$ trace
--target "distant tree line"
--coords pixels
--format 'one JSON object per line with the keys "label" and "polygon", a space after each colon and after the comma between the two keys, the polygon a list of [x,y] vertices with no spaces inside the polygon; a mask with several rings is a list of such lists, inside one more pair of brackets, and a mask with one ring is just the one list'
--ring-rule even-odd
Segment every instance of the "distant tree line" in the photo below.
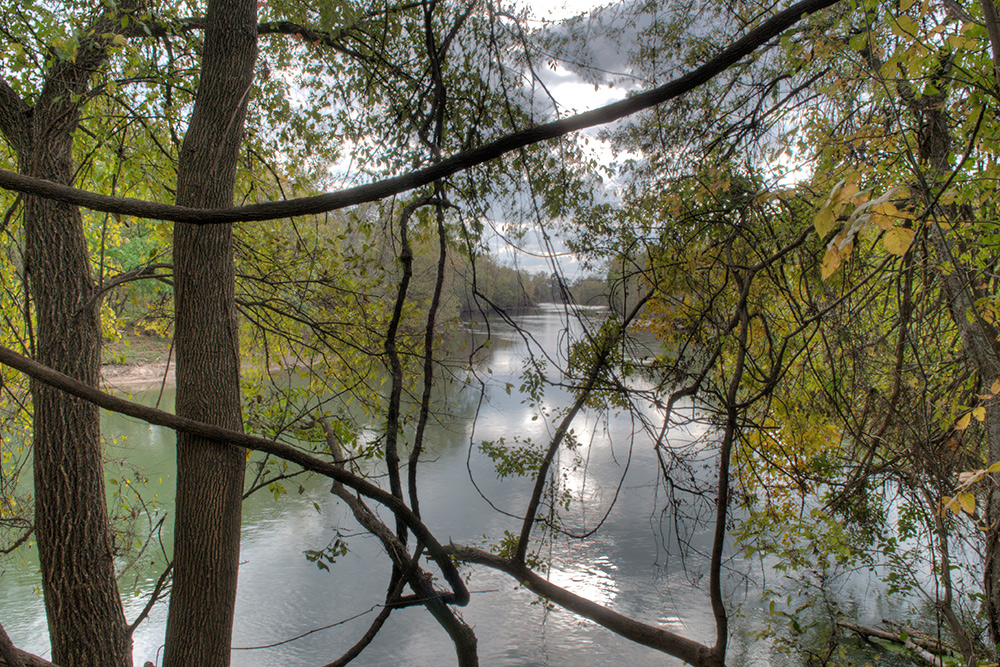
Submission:
{"label": "distant tree line", "polygon": [[473,262],[464,259],[455,271],[466,275],[453,283],[453,294],[456,298],[462,315],[475,313],[490,306],[506,310],[531,308],[543,303],[569,303],[587,306],[609,306],[609,283],[603,278],[593,275],[587,275],[568,280],[556,273],[532,272],[499,263],[490,256],[480,256]]}

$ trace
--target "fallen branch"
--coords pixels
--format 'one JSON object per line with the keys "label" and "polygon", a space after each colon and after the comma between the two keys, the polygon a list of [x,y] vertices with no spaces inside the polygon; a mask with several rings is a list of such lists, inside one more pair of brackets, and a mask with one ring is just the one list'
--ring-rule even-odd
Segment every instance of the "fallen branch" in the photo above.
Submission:
{"label": "fallen branch", "polygon": [[[908,635],[904,637],[903,635],[889,632],[875,628],[854,623],[840,619],[836,625],[845,629],[855,632],[864,637],[872,637],[902,645],[926,662],[935,667],[945,667],[944,661],[925,646],[931,643]],[[945,650],[940,644],[932,647],[938,651]]]}
{"label": "fallen branch", "polygon": [[529,590],[572,612],[589,619],[627,639],[678,658],[697,667],[718,667],[724,664],[714,656],[711,648],[700,643],[662,628],[638,621],[571,592],[548,581],[523,564],[474,547],[451,544],[449,549],[455,558],[461,561],[482,565],[507,573],[519,583]]}

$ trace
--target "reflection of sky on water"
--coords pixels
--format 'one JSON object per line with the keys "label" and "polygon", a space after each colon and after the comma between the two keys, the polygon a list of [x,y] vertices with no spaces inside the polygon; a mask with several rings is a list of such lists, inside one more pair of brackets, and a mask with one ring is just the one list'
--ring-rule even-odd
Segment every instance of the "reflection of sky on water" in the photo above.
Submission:
{"label": "reflection of sky on water", "polygon": [[[640,620],[658,624],[697,640],[712,642],[714,631],[703,575],[709,532],[667,513],[659,465],[650,445],[663,417],[662,408],[646,403],[637,405],[654,433],[627,416],[604,418],[584,410],[573,424],[577,449],[560,451],[554,471],[571,503],[561,511],[562,527],[572,534],[592,530],[603,520],[599,531],[585,540],[563,535],[535,546],[552,564],[548,577],[568,590]],[[382,600],[390,563],[375,539],[359,531],[343,504],[330,494],[326,479],[306,478],[284,482],[288,493],[276,502],[265,490],[246,500],[234,647],[257,647],[286,641],[278,647],[234,651],[235,667],[273,664],[310,666],[334,660],[364,632]],[[422,514],[439,539],[472,544],[493,543],[507,530],[517,533],[519,521],[495,511],[521,512],[532,487],[530,479],[497,480],[491,463],[476,447],[483,440],[522,438],[544,447],[554,432],[555,414],[571,400],[565,389],[548,388],[541,407],[531,406],[517,391],[528,347],[548,346],[552,360],[546,369],[555,380],[567,345],[564,315],[551,311],[529,317],[531,343],[501,323],[493,323],[494,340],[475,372],[485,383],[484,403],[474,424],[480,383],[450,382],[445,392],[451,414],[429,425],[426,456],[419,469]],[[507,575],[483,568],[468,569],[472,603],[459,612],[478,633],[482,664],[491,666],[557,665],[681,664],[618,637],[594,623],[560,609],[549,609]],[[379,637],[355,665],[454,665],[453,650],[447,636],[426,612],[416,608],[394,612]],[[22,568],[7,568],[0,579],[0,609],[5,627],[23,648],[47,655],[42,599],[34,594],[38,565],[30,561]],[[169,501],[173,479],[173,435],[167,430],[109,416],[105,427],[130,434],[115,456],[153,474],[148,492]],[[745,619],[737,619],[733,664],[770,664],[766,647],[742,639],[760,623],[761,612],[750,604]],[[135,661],[156,660],[167,612],[161,603],[135,634]],[[710,431],[705,423],[670,430],[670,446],[703,456],[697,474],[711,474],[711,449],[696,441]],[[340,534],[351,549],[325,572],[306,560],[302,551],[322,549]],[[160,571],[149,564],[140,571],[140,597],[125,596],[126,616],[134,619]],[[728,582],[736,603],[743,599],[737,575]],[[680,539],[691,548],[685,560],[676,550]],[[692,416],[690,404],[674,407],[677,415]],[[339,624],[290,642],[291,638],[331,624]],[[364,429],[362,439],[377,436],[377,429]],[[169,524],[162,538],[169,545]]]}
{"label": "reflection of sky on water", "polygon": [[582,561],[564,563],[558,562],[552,565],[548,574],[548,580],[557,585],[575,594],[602,605],[611,605],[617,596],[618,587],[614,577],[617,567],[611,560],[604,556],[595,556]]}
{"label": "reflection of sky on water", "polygon": [[[329,494],[328,481],[306,480],[302,496],[294,479],[284,484],[290,493],[276,502],[264,491],[246,501],[237,615],[233,641],[236,648],[273,644],[369,610],[382,601],[389,562],[374,539],[359,532],[341,503]],[[583,412],[573,426],[579,445],[575,452],[562,451],[556,464],[562,487],[573,499],[565,519],[570,530],[590,528],[607,513],[632,448],[645,452],[642,464],[631,463],[630,475],[605,526],[594,538],[583,541],[562,537],[542,548],[553,561],[551,580],[580,595],[648,621],[687,619],[686,633],[708,627],[703,594],[674,579],[656,557],[658,539],[648,520],[649,503],[655,500],[655,474],[647,447],[632,442],[633,423],[606,422]],[[433,425],[428,434],[428,455],[420,467],[423,513],[440,539],[477,544],[517,528],[518,522],[495,512],[471,486],[465,460],[489,500],[505,510],[520,512],[530,491],[530,479],[496,480],[492,465],[473,445],[484,439],[521,437],[544,447],[554,430],[552,414],[570,400],[565,390],[548,388],[541,408],[532,406],[517,393],[527,348],[546,347],[551,356],[547,369],[556,380],[568,345],[563,315],[552,311],[527,318],[533,338],[528,342],[502,324],[493,324],[493,341],[477,373],[486,383],[485,403],[473,434],[471,419],[477,400],[456,399],[453,418]],[[478,632],[483,665],[617,664],[623,657],[639,664],[652,658],[649,650],[618,638],[597,625],[561,610],[549,610],[504,574],[477,567],[471,571],[472,604],[460,613]],[[363,665],[451,664],[453,652],[445,635],[425,611],[410,609],[394,613],[374,645],[356,662]],[[234,651],[235,666],[264,664],[313,665],[336,657],[357,639],[372,618],[374,611],[348,623],[272,648]],[[108,421],[131,433],[122,455],[165,480],[156,493],[172,485],[173,439],[171,432],[111,416]],[[20,645],[44,654],[46,644],[41,600],[4,586],[0,594],[6,624]],[[134,636],[136,663],[157,659],[167,608],[160,604]],[[339,532],[346,535],[350,551],[325,573],[304,558],[303,550],[324,548]],[[145,597],[126,598],[126,615],[133,619],[143,607]],[[149,592],[159,571],[151,567],[143,575],[142,591]],[[11,613],[8,595],[20,600],[23,614]],[[18,584],[30,586],[34,573],[22,571]],[[363,430],[362,438],[376,435],[375,430]]]}

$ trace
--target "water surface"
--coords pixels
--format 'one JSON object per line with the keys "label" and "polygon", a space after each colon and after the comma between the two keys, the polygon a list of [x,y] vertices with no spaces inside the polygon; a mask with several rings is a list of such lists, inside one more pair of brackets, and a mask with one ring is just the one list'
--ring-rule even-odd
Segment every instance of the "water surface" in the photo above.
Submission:
{"label": "water surface", "polygon": [[[607,514],[600,530],[586,540],[563,538],[544,544],[542,555],[551,561],[550,579],[572,591],[635,618],[711,643],[715,633],[704,576],[709,537],[705,528],[676,518],[665,502],[665,490],[649,438],[632,415],[621,414],[607,418],[585,412],[574,425],[580,447],[561,456],[555,471],[573,500],[566,515],[567,528],[582,531],[592,528]],[[305,477],[284,482],[288,493],[276,499],[266,491],[255,493],[245,503],[233,665],[319,665],[334,660],[364,632],[382,600],[391,565],[377,541],[361,532],[343,503],[329,493],[329,481]],[[570,401],[564,390],[548,389],[542,406],[532,406],[517,390],[526,357],[543,351],[557,362],[578,330],[557,307],[518,317],[527,338],[503,322],[491,322],[492,344],[480,356],[466,386],[460,367],[438,398],[449,402],[445,416],[428,427],[425,458],[420,466],[421,507],[424,518],[440,540],[474,544],[497,541],[506,529],[516,534],[520,522],[502,513],[520,513],[531,490],[530,479],[497,480],[491,462],[478,451],[479,441],[518,437],[545,441],[554,430],[551,412]],[[483,568],[469,568],[472,602],[459,613],[477,631],[482,665],[680,665],[677,661],[623,639],[591,622],[543,603],[506,575]],[[102,424],[108,441],[110,494],[127,479],[157,516],[165,516],[157,538],[120,580],[128,618],[137,616],[160,573],[170,546],[170,515],[175,469],[173,432],[106,412]],[[421,665],[454,664],[454,651],[444,631],[419,607],[394,612],[374,643],[353,663],[361,665]],[[17,646],[46,657],[48,652],[43,606],[38,590],[37,560],[31,548],[4,562],[0,591],[3,622]],[[766,643],[746,640],[762,620],[759,606],[744,604],[744,616],[734,619],[733,664],[773,664]],[[159,662],[167,605],[159,604],[134,635],[136,665]],[[350,548],[327,572],[308,561],[303,552],[322,549],[340,535]],[[746,599],[748,567],[732,561],[727,585],[736,603]],[[706,435],[707,425],[696,424],[670,432],[671,445],[683,447]],[[152,390],[136,398],[172,410],[171,390],[160,397]],[[640,404],[637,410],[656,425],[663,418],[657,406]],[[136,537],[148,534],[149,522],[139,514]],[[689,547],[685,558],[677,550],[678,537]],[[702,473],[711,475],[711,456],[705,457]],[[555,362],[548,364],[553,379],[558,379]]]}

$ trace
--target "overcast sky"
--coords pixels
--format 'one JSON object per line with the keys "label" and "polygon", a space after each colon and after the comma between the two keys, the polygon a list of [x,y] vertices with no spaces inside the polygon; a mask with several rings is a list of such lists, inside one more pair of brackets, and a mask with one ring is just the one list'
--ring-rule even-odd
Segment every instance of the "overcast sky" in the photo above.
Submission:
{"label": "overcast sky", "polygon": [[[544,245],[539,229],[529,229],[521,242],[524,251],[519,251],[506,240],[506,230],[501,228],[491,244],[499,260],[533,273],[552,273],[552,259],[558,261],[561,272],[570,280],[580,276],[579,260],[567,251],[563,242],[557,238],[550,238],[551,247],[557,255],[549,257],[543,250]],[[590,110],[621,99],[626,95],[626,88],[602,86],[596,89],[593,83],[583,81],[577,74],[565,68],[544,69],[537,73],[551,95],[557,100],[564,113]],[[566,20],[608,3],[589,0],[521,0],[518,5],[529,8],[534,19],[545,22]],[[588,60],[613,66],[620,57],[616,49],[612,50],[602,39],[587,40],[585,47],[591,50]],[[610,151],[595,139],[600,128],[584,131],[590,138],[588,146],[604,161],[611,161]]]}

